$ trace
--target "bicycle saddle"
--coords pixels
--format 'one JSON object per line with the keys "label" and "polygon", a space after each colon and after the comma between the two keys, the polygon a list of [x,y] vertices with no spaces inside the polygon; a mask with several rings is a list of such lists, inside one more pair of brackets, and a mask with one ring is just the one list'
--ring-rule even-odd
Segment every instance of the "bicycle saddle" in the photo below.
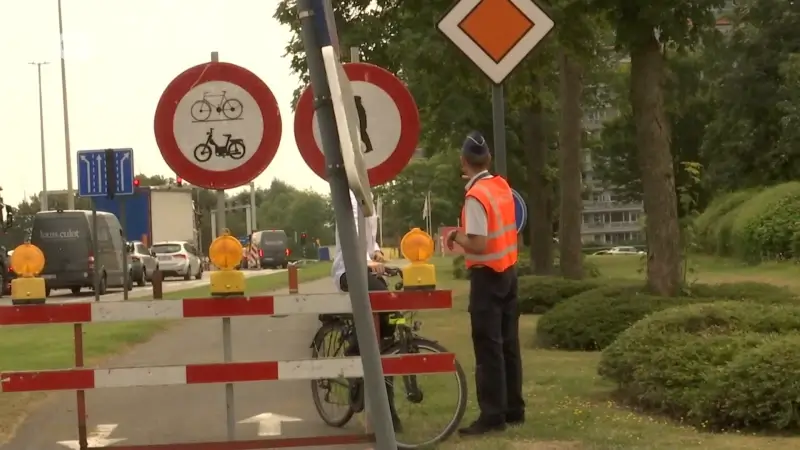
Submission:
{"label": "bicycle saddle", "polygon": [[223,134],[224,137],[230,138],[232,135],[230,134]]}

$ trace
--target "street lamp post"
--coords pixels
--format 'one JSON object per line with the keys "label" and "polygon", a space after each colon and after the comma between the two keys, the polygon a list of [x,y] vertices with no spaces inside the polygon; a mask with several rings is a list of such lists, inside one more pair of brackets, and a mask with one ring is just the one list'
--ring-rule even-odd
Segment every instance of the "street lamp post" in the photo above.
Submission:
{"label": "street lamp post", "polygon": [[42,211],[48,211],[48,197],[46,177],[45,146],[44,128],[43,105],[42,82],[42,65],[46,65],[50,62],[31,62],[30,65],[36,65],[38,74],[38,88],[39,104],[40,126],[41,167],[42,173],[42,194],[40,199]]}
{"label": "street lamp post", "polygon": [[68,105],[66,75],[65,62],[64,39],[62,13],[62,1],[58,0],[58,20],[60,41],[61,57],[62,100],[63,104],[64,129],[65,141],[66,168],[67,176],[67,201],[68,209],[72,210],[75,209],[75,198],[72,177],[72,166],[69,127]]}

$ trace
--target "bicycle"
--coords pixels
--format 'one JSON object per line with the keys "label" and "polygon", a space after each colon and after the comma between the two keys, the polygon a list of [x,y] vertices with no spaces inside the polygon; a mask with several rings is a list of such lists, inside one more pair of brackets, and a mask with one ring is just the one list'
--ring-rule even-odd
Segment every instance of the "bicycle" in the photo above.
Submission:
{"label": "bicycle", "polygon": [[[326,424],[338,428],[345,427],[356,413],[363,411],[364,405],[363,379],[324,379],[311,381],[311,389],[316,410]],[[389,338],[381,339],[381,355],[411,354],[424,352],[435,353],[448,353],[447,349],[437,342],[420,336],[421,321],[414,321],[414,312],[394,313],[389,320],[390,326],[394,326],[394,334]],[[355,327],[351,314],[320,315],[322,323],[311,344],[313,358],[327,358],[344,356],[346,348],[355,336]],[[430,447],[447,439],[455,432],[464,415],[467,401],[467,381],[462,366],[456,360],[454,373],[456,378],[458,391],[456,409],[446,426],[433,437],[418,443],[405,442],[409,437],[399,435],[406,433],[396,430],[399,449],[414,449]],[[413,404],[423,404],[426,398],[426,392],[421,386],[416,375],[401,376],[406,400]],[[330,416],[323,408],[323,402],[333,403],[331,395],[334,387],[341,387],[348,393],[344,413],[338,417]],[[400,276],[402,281],[402,270],[398,268],[386,267],[386,276]],[[427,391],[428,400],[440,393],[434,389]],[[395,387],[394,377],[386,377],[386,384]],[[403,281],[395,285],[396,290],[403,290]],[[334,346],[333,350],[322,348],[326,343]]]}
{"label": "bicycle", "polygon": [[223,134],[226,139],[225,145],[217,145],[213,138],[213,127],[206,134],[208,135],[206,142],[197,146],[194,150],[194,157],[199,162],[206,162],[211,158],[212,152],[212,146],[214,147],[213,154],[219,158],[229,157],[235,160],[238,160],[245,156],[246,149],[243,139],[231,139],[232,134]]}
{"label": "bicycle", "polygon": [[[193,119],[198,122],[203,122],[208,121],[213,111],[229,120],[236,120],[241,117],[243,110],[243,104],[237,99],[227,97],[227,91],[222,91],[222,94],[212,94],[208,92],[203,92],[203,98],[193,103],[190,112]],[[219,102],[214,105],[208,99],[211,98],[219,98]]]}

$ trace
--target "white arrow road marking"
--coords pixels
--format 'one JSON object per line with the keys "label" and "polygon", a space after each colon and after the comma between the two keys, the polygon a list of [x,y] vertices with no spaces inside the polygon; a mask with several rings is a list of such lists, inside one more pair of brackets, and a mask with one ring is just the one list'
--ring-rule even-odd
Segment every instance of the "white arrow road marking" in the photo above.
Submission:
{"label": "white arrow road marking", "polygon": [[123,153],[118,164],[118,169],[119,183],[120,191],[122,191],[125,185],[124,172],[123,168],[124,166],[124,162],[130,158],[130,154],[126,152],[127,153]]}
{"label": "white arrow road marking", "polygon": [[[125,438],[109,438],[109,437],[117,427],[117,424],[101,424],[96,426],[95,431],[91,432],[87,437],[87,443],[90,448],[98,448],[107,447],[126,440]],[[80,444],[78,440],[73,440],[69,441],[60,441],[56,443],[58,444],[74,450],[80,450]]]}
{"label": "white arrow road marking", "polygon": [[99,184],[97,191],[98,192],[102,191],[106,186],[106,171],[104,166],[102,163],[104,159],[103,155],[97,154],[95,158],[97,163],[96,168],[100,172],[97,177]]}
{"label": "white arrow road marking", "polygon": [[280,436],[282,433],[282,422],[297,422],[302,421],[302,419],[270,413],[263,413],[251,417],[241,421],[238,423],[245,424],[255,423],[259,424],[258,433],[259,436]]}

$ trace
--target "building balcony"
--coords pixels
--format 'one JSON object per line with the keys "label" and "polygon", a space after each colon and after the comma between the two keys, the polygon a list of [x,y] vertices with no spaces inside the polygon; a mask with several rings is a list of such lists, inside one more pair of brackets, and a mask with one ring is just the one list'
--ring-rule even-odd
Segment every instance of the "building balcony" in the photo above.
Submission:
{"label": "building balcony", "polygon": [[581,234],[619,233],[630,232],[638,232],[642,230],[642,225],[637,222],[606,222],[604,223],[583,223],[581,229]]}
{"label": "building balcony", "polygon": [[635,203],[617,202],[605,202],[583,201],[583,212],[608,212],[631,211],[643,211],[643,203],[639,202]]}

